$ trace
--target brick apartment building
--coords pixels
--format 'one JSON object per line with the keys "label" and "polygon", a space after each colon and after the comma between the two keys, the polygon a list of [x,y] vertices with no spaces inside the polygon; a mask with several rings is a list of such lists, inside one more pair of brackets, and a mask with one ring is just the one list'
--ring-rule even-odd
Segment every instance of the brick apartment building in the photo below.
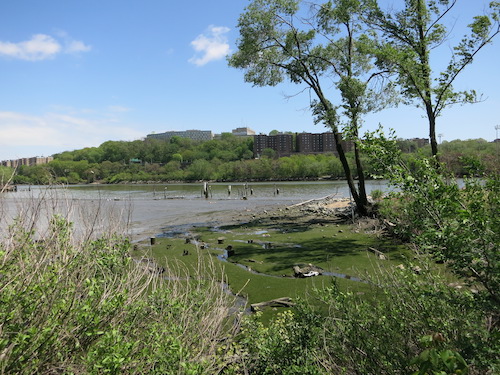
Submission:
{"label": "brick apartment building", "polygon": [[270,136],[261,134],[254,136],[254,157],[260,157],[265,149],[270,149],[275,150],[278,156],[286,156],[291,154],[296,150],[293,146],[293,135],[289,134],[279,134]]}
{"label": "brick apartment building", "polygon": [[[318,153],[324,153],[328,152],[337,153],[337,149],[333,132],[329,132],[325,133],[300,133],[296,135],[295,145],[292,134],[281,134],[269,136],[267,135],[254,135],[254,157],[258,157],[262,155],[264,149],[269,148],[277,152],[278,156],[285,156],[290,155],[295,152],[307,154]],[[342,144],[345,152],[353,151],[353,142],[349,141],[343,141]]]}

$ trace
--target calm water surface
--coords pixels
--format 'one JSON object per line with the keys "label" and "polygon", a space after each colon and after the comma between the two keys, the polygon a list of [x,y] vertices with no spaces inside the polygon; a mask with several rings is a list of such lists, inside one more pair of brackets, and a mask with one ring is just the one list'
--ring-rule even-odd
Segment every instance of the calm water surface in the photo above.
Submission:
{"label": "calm water surface", "polygon": [[[333,195],[339,198],[349,198],[349,190],[345,181],[316,181],[312,182],[283,182],[233,183],[209,183],[210,198],[215,200],[240,199],[245,196],[249,199],[260,201],[276,200],[289,201],[301,201]],[[125,199],[131,200],[158,199],[198,199],[202,198],[203,183],[177,183],[173,184],[137,185],[132,184],[122,185],[83,185],[69,186],[65,189],[73,199],[114,199],[118,200]],[[367,194],[376,189],[385,191],[387,187],[386,180],[367,181]],[[32,187],[30,192],[27,187],[20,187],[19,193],[13,193],[18,197],[29,194],[35,194],[44,187]],[[231,191],[229,195],[229,186]]]}

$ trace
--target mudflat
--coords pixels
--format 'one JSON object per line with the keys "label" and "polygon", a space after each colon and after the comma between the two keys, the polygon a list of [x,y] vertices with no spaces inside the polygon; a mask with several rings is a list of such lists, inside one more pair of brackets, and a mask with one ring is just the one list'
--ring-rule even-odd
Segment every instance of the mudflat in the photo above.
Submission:
{"label": "mudflat", "polygon": [[95,235],[109,230],[121,233],[126,233],[133,241],[137,241],[160,234],[174,227],[215,226],[248,221],[260,213],[274,209],[289,207],[299,203],[297,199],[215,199],[140,199],[136,200],[120,199],[76,199],[58,194],[53,195],[14,199],[0,199],[0,232],[5,233],[8,227],[17,217],[31,223],[35,223],[35,229],[41,233],[46,230],[50,217],[56,214],[64,217],[74,223],[75,231],[84,234],[93,231]]}

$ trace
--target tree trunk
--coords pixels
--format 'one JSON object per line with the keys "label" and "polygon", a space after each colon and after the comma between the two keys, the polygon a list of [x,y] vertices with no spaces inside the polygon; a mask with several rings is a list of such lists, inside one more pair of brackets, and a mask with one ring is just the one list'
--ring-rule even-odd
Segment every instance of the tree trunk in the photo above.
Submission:
{"label": "tree trunk", "polygon": [[365,183],[365,177],[362,165],[361,163],[359,150],[356,141],[354,144],[355,160],[357,168],[358,179],[359,195],[360,200],[361,204],[364,208],[365,216],[368,212],[369,206],[366,190]]}
{"label": "tree trunk", "polygon": [[[335,116],[327,115],[328,123],[333,132],[336,145],[337,152],[339,156],[351,194],[356,205],[357,212],[361,216],[367,216],[369,212],[368,202],[364,184],[364,174],[361,173],[362,181],[359,193],[356,187],[342,144],[342,139],[334,120]],[[325,110],[330,113],[334,111],[329,101],[324,96],[320,88],[318,87],[313,87]],[[361,165],[360,163],[359,165],[361,172],[362,172]]]}
{"label": "tree trunk", "polygon": [[364,197],[360,196],[360,194],[356,188],[352,174],[341,142],[342,142],[340,134],[332,127],[336,144],[337,151],[345,173],[347,182],[352,196],[357,208],[358,213],[362,216],[368,215],[367,199],[366,194],[364,190],[364,180],[363,183],[363,189]]}
{"label": "tree trunk", "polygon": [[427,110],[427,114],[429,123],[429,135],[431,147],[432,155],[436,158],[437,158],[438,150],[438,144],[436,138],[436,119],[432,110]]}

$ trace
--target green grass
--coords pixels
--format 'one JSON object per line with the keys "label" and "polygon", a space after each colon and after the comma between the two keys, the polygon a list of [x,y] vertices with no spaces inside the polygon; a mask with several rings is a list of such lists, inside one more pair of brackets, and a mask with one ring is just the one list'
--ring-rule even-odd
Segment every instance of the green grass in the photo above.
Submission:
{"label": "green grass", "polygon": [[[216,272],[216,276],[226,280],[233,292],[245,297],[250,304],[281,297],[304,298],[314,289],[331,284],[334,278],[341,289],[366,294],[370,289],[368,284],[343,278],[335,278],[331,276],[323,276],[300,279],[293,277],[293,265],[312,264],[322,268],[326,271],[349,275],[364,280],[376,274],[380,268],[394,267],[403,262],[409,251],[403,246],[395,243],[388,239],[354,230],[351,226],[316,220],[309,222],[274,220],[272,217],[266,220],[256,220],[248,224],[213,228],[196,228],[192,233],[197,243],[186,243],[184,238],[157,238],[154,246],[143,244],[136,255],[143,254],[155,258],[159,264],[169,266],[183,264],[181,272],[185,276],[193,276],[200,272],[200,265],[213,263],[214,267],[202,267],[203,272]],[[226,262],[217,259],[217,255],[222,255],[226,246],[232,246],[236,253]],[[376,248],[387,256],[389,260],[381,260],[367,249],[370,247]],[[249,267],[258,273],[250,272],[235,263]],[[217,244],[220,238],[224,239],[223,244]],[[205,245],[205,249],[198,248],[200,244]],[[265,243],[271,244],[271,248],[266,248]],[[190,255],[183,255],[184,251],[188,251]]]}

